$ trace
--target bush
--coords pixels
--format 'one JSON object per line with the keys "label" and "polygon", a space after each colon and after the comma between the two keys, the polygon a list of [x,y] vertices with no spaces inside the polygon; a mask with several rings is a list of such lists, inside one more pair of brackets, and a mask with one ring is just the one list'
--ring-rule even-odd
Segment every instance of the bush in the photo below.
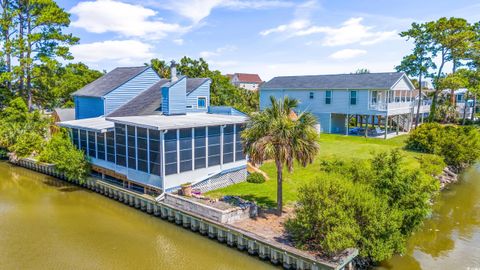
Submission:
{"label": "bush", "polygon": [[27,132],[21,134],[17,138],[15,144],[9,147],[9,151],[14,152],[16,156],[21,158],[26,157],[37,154],[42,151],[44,143],[44,138],[38,134],[34,132]]}
{"label": "bush", "polygon": [[54,164],[57,170],[65,174],[68,179],[72,180],[74,179],[83,182],[90,173],[90,168],[83,151],[76,149],[68,137],[65,132],[58,132],[48,142],[45,148],[38,157],[39,161]]}
{"label": "bush", "polygon": [[431,211],[431,201],[439,189],[439,182],[430,173],[437,173],[438,167],[428,168],[428,172],[423,169],[411,169],[404,163],[402,154],[397,150],[381,153],[366,161],[330,159],[322,162],[320,175],[321,179],[300,188],[298,204],[295,209],[296,216],[286,223],[286,228],[299,248],[323,252],[330,256],[350,247],[357,247],[360,251],[360,255],[374,261],[380,261],[404,250],[407,239],[421,224]]}
{"label": "bush", "polygon": [[439,155],[443,158],[446,164],[458,172],[475,162],[480,156],[480,133],[477,127],[469,126],[445,126],[435,123],[429,123],[420,126],[412,132],[407,140],[407,149]]}
{"label": "bush", "polygon": [[249,174],[247,177],[247,182],[252,183],[264,183],[266,180],[264,176],[261,173],[256,172]]}

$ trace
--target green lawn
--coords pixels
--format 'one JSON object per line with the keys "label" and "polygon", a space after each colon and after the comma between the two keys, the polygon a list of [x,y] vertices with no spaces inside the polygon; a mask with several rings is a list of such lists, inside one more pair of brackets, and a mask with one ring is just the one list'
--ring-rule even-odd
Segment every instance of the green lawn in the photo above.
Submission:
{"label": "green lawn", "polygon": [[[366,159],[372,156],[373,153],[398,148],[403,148],[407,135],[399,136],[388,140],[328,134],[322,134],[320,137],[320,152],[313,164],[311,164],[304,168],[300,166],[295,166],[293,173],[284,172],[284,203],[287,204],[295,201],[298,188],[304,183],[316,179],[316,172],[318,172],[319,163],[323,158],[334,156],[341,158],[349,158]],[[220,197],[224,195],[235,195],[240,196],[248,200],[254,200],[261,205],[271,207],[276,205],[276,169],[273,162],[269,162],[260,167],[269,175],[270,179],[262,184],[254,184],[245,182],[207,193],[211,197]],[[415,158],[419,153],[402,150],[405,154],[407,164],[412,167],[418,166],[418,162]]]}

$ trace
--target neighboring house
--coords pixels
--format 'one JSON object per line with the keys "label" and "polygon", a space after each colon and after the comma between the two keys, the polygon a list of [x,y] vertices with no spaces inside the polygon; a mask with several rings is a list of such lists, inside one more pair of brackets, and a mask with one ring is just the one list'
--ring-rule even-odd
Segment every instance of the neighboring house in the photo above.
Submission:
{"label": "neighboring house", "polygon": [[[247,118],[245,114],[228,107],[210,107],[210,78],[188,78],[184,76],[176,77],[176,66],[172,63],[170,80],[141,75],[150,72],[151,68],[146,68],[142,71],[133,67],[134,72],[128,74],[129,80],[120,76],[105,75],[100,86],[109,85],[100,91],[94,87],[89,87],[89,98],[100,98],[105,106],[89,107],[91,102],[76,101],[76,111],[89,113],[90,117],[77,117],[78,120],[62,122],[58,125],[71,129],[73,143],[89,156],[94,171],[105,180],[142,192],[157,193],[174,191],[187,182],[193,183],[195,188],[205,191],[246,180],[246,158],[243,152],[240,136]],[[128,84],[130,91],[122,91],[124,99],[112,99],[108,96],[123,87]],[[75,95],[82,98],[87,96],[80,90]],[[107,81],[112,78],[115,82]]]}
{"label": "neighboring house", "polygon": [[59,122],[75,120],[76,119],[75,114],[75,108],[55,108],[52,114],[53,119],[55,123]]}
{"label": "neighboring house", "polygon": [[[393,72],[391,73],[343,74],[333,75],[291,76],[276,77],[262,85],[260,89],[260,108],[263,109],[270,105],[270,96],[281,98],[288,96],[299,100],[299,111],[310,111],[316,116],[319,122],[321,132],[347,134],[352,133],[350,129],[350,123],[354,118],[356,123],[373,125],[374,124],[386,126],[391,131],[393,126],[397,127],[403,131],[409,131],[413,120],[413,109],[416,103],[418,93],[409,79],[404,73]],[[427,101],[423,101],[421,113],[428,113],[429,107]]]}
{"label": "neighboring house", "polygon": [[[471,95],[467,97],[467,91],[466,87],[461,89],[457,90],[454,92],[455,96],[456,106],[456,110],[459,116],[459,118],[463,119],[465,113],[465,118],[470,119],[471,119],[472,115],[472,113],[474,114],[476,110],[475,108],[477,104],[475,104],[475,102]],[[450,94],[450,90],[443,91],[448,95]]]}
{"label": "neighboring house", "polygon": [[231,83],[237,87],[242,88],[248,90],[258,90],[260,86],[263,82],[259,76],[258,74],[237,73],[233,73],[235,74],[227,74],[227,75],[230,79]]}

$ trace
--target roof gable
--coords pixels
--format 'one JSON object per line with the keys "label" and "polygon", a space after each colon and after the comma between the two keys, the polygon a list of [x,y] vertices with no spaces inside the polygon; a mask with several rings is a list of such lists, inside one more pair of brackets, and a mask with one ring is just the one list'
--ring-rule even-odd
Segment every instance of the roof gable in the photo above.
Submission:
{"label": "roof gable", "polygon": [[101,97],[105,96],[105,95],[124,84],[133,78],[137,76],[151,67],[145,66],[139,67],[119,67],[114,69],[91,83],[85,86],[72,94],[74,96],[80,96]]}
{"label": "roof gable", "polygon": [[405,74],[401,72],[392,72],[388,73],[378,73],[356,74],[345,74],[323,75],[290,76],[276,77],[263,84],[261,88],[266,89],[270,88],[275,89],[281,88],[282,89],[391,89]]}

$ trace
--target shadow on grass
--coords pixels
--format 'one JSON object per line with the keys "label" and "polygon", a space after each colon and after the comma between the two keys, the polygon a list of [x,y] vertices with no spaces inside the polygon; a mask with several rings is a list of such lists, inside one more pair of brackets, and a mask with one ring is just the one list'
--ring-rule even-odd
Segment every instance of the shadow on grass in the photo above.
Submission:
{"label": "shadow on grass", "polygon": [[247,194],[249,195],[239,195],[239,197],[249,201],[254,201],[258,204],[257,205],[263,208],[272,208],[276,207],[276,202],[265,196],[259,196],[251,194]]}

